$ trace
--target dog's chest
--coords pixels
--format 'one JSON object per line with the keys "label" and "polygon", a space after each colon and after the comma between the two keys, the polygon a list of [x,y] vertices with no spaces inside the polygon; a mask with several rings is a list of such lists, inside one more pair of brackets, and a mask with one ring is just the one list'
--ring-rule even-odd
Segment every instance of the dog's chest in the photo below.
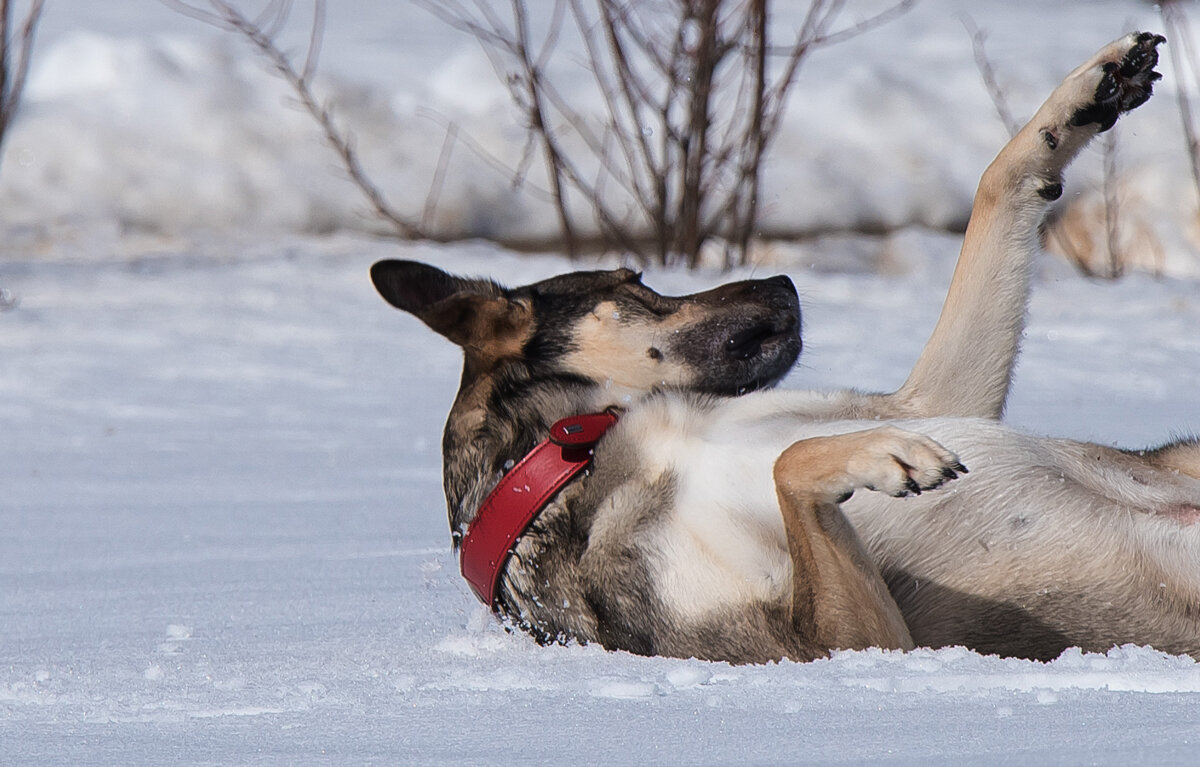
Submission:
{"label": "dog's chest", "polygon": [[[638,456],[637,471],[645,476],[648,486],[671,488],[656,501],[660,507],[648,524],[644,522],[635,545],[644,557],[659,599],[682,619],[700,619],[719,610],[756,603],[772,603],[784,597],[790,581],[791,566],[772,476],[773,466],[780,450],[773,439],[764,441],[747,432],[714,430],[713,410],[689,408],[687,401],[664,400],[648,408],[640,408],[622,420],[622,438]],[[605,514],[620,515],[630,507],[619,503],[607,507]]]}

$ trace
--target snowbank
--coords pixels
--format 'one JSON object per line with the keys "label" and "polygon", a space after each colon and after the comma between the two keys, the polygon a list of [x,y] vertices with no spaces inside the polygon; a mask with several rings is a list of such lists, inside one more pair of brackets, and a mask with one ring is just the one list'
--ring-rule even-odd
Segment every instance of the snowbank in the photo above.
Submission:
{"label": "snowbank", "polygon": [[[22,246],[90,228],[169,234],[197,230],[253,229],[284,232],[381,231],[308,118],[244,43],[148,1],[98,8],[77,0],[52,5],[27,89],[26,108],[9,139],[0,186],[0,222]],[[1015,115],[1028,115],[1061,77],[1103,43],[1132,28],[1162,28],[1151,5],[1133,0],[1045,4],[1039,0],[925,0],[906,16],[849,42],[821,50],[805,63],[781,133],[770,154],[761,201],[762,230],[770,236],[919,226],[953,230],[964,225],[977,178],[1006,137],[974,64],[966,17],[988,34],[988,50]],[[354,135],[365,165],[394,208],[417,216],[425,209],[450,124],[477,148],[458,142],[448,156],[446,179],[426,223],[441,236],[553,241],[557,220],[538,188],[537,164],[521,189],[480,152],[511,168],[520,164],[526,137],[478,44],[414,6],[372,1],[331,8],[318,87]],[[1118,128],[1118,181],[1135,257],[1147,268],[1172,274],[1199,274],[1195,199],[1169,75],[1155,99]],[[1098,198],[1100,155],[1095,150],[1071,172],[1066,199]],[[551,72],[585,103],[591,86],[566,40]],[[798,21],[801,5],[779,4],[775,35],[782,40]],[[296,28],[287,42],[302,51],[304,30]]]}

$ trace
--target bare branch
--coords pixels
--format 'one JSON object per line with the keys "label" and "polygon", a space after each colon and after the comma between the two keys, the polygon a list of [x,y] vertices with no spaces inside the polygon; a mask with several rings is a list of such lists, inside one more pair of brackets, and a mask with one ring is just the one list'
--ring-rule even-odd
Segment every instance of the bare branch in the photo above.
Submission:
{"label": "bare branch", "polygon": [[[900,0],[893,5],[844,29],[820,35],[809,41],[809,47],[822,47],[842,43],[871,31],[894,20],[911,10],[916,4],[917,0]],[[836,7],[832,9],[834,13],[839,13],[842,3],[838,2]]]}
{"label": "bare branch", "polygon": [[1188,72],[1193,85],[1200,76],[1200,63],[1192,46],[1191,30],[1187,16],[1178,0],[1163,0],[1160,5],[1160,13],[1172,42],[1169,54],[1176,83],[1176,97],[1194,184],[1198,196],[1200,196],[1200,133],[1198,133],[1189,93]]}
{"label": "bare branch", "polygon": [[[469,135],[459,130],[456,125],[435,111],[425,108],[419,108],[417,114],[438,124],[448,133],[453,133],[455,141],[462,144],[469,151],[505,177],[513,180],[514,186],[532,194],[534,198],[549,203],[554,201],[550,191],[528,181],[524,176],[529,159],[523,155],[521,162],[515,168],[506,164]],[[536,146],[536,140],[532,136],[527,143],[531,148]],[[525,154],[532,154],[533,149],[527,149]]]}
{"label": "bare branch", "polygon": [[362,167],[351,137],[337,126],[330,106],[320,103],[311,88],[311,80],[317,59],[317,50],[320,46],[324,15],[323,0],[318,0],[305,65],[299,71],[258,21],[277,31],[285,21],[291,7],[290,0],[273,0],[256,21],[252,21],[225,0],[206,0],[213,10],[211,14],[181,0],[163,0],[173,7],[193,17],[241,35],[265,57],[279,76],[289,84],[303,107],[318,124],[328,145],[334,150],[350,178],[365,196],[375,214],[393,227],[400,236],[414,239],[427,238],[427,234],[419,224],[401,215],[390,206],[379,189],[368,176]]}
{"label": "bare branch", "polygon": [[994,68],[986,52],[986,34],[978,28],[970,17],[965,17],[963,21],[964,25],[971,36],[975,63],[998,116],[1010,137],[1015,135],[1020,128],[1020,124],[1013,116],[1009,108],[1006,96],[998,82]]}
{"label": "bare branch", "polygon": [[528,113],[534,132],[540,137],[545,156],[567,255],[572,258],[576,253],[576,238],[569,212],[566,190],[563,181],[565,158],[547,120],[544,98],[546,90],[543,86],[542,70],[536,65],[530,55],[528,18],[522,0],[512,0],[516,37],[516,53],[525,78],[523,83],[529,100]]}
{"label": "bare branch", "polygon": [[458,126],[451,122],[448,126],[429,191],[427,195],[420,222],[422,229],[427,231],[433,226],[433,218],[442,189],[448,165],[458,134]]}
{"label": "bare branch", "polygon": [[1114,279],[1120,276],[1124,272],[1125,260],[1120,241],[1120,218],[1118,186],[1116,180],[1118,174],[1117,157],[1117,146],[1118,126],[1114,126],[1102,141],[1103,159],[1102,188],[1104,207],[1107,265],[1107,277]]}
{"label": "bare branch", "polygon": [[[20,27],[17,39],[12,38],[12,8],[9,0],[0,0],[0,157],[7,130],[15,117],[20,104],[31,59],[36,32],[44,7],[44,0],[32,0]],[[13,62],[14,46],[16,58]]]}
{"label": "bare branch", "polygon": [[313,5],[313,20],[311,26],[309,43],[303,67],[301,73],[301,79],[305,82],[311,82],[316,70],[323,39],[325,24],[325,0],[316,0]]}

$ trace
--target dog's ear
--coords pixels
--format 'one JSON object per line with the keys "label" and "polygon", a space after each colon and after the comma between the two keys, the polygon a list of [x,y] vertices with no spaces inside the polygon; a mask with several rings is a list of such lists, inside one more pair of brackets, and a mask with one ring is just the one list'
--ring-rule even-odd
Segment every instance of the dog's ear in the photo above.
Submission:
{"label": "dog's ear", "polygon": [[509,300],[501,287],[494,282],[464,278],[452,275],[432,266],[413,261],[385,260],[373,264],[370,278],[381,296],[395,307],[415,315],[432,329],[460,346],[481,352],[507,347],[506,341],[523,336],[523,330],[529,320],[527,308]]}

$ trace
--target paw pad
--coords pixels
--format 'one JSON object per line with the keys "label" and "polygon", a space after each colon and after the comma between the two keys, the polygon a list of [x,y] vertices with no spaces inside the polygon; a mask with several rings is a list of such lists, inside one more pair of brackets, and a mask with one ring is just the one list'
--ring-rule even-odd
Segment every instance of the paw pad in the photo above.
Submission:
{"label": "paw pad", "polygon": [[1157,46],[1165,41],[1165,37],[1153,33],[1143,32],[1138,35],[1134,43],[1119,62],[1111,61],[1102,64],[1103,74],[1095,90],[1093,102],[1077,109],[1070,121],[1071,125],[1078,126],[1098,124],[1100,133],[1112,128],[1120,114],[1136,108],[1147,101],[1152,94],[1154,82],[1162,78],[1153,68],[1158,62]]}

